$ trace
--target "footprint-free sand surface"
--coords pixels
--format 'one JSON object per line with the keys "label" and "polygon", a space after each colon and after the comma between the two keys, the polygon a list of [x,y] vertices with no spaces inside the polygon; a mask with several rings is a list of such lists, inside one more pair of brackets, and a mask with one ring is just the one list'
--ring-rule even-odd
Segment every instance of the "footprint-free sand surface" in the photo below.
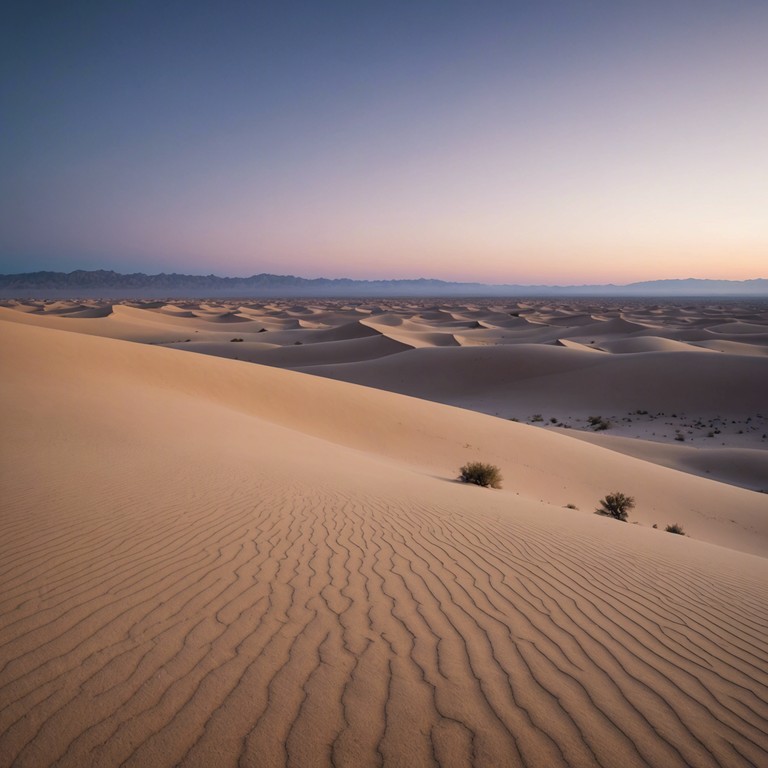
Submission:
{"label": "footprint-free sand surface", "polygon": [[[768,764],[768,507],[765,453],[768,446],[768,306],[742,303],[594,304],[430,302],[5,302],[0,308],[2,439],[0,530],[0,764],[24,766],[760,766]],[[505,475],[501,491],[457,483],[458,467],[470,460],[492,461]],[[617,488],[637,498],[628,524],[592,514],[600,497]],[[664,532],[670,523],[682,524],[687,537]],[[610,423],[596,432],[588,416]]]}

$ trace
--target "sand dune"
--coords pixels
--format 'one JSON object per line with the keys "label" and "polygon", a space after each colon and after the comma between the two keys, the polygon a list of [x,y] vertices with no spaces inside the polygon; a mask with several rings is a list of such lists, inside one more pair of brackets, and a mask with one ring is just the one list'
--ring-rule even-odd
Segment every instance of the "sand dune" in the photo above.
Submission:
{"label": "sand dune", "polygon": [[186,338],[199,331],[199,327],[192,327],[179,324],[187,321],[182,318],[166,316],[149,310],[141,309],[134,310],[140,315],[132,315],[125,311],[133,308],[118,304],[108,316],[93,318],[82,318],[61,316],[45,317],[32,313],[22,313],[0,306],[0,320],[39,327],[71,331],[84,334],[135,341],[143,343],[168,343]]}
{"label": "sand dune", "polygon": [[768,356],[768,342],[765,345],[753,343],[746,344],[734,341],[726,340],[704,340],[696,342],[696,346],[715,351],[724,352],[730,354],[740,354],[762,356]]}
{"label": "sand dune", "polygon": [[317,365],[328,365],[374,359],[398,353],[411,347],[382,335],[376,335],[354,339],[285,346],[250,341],[241,343],[225,342],[202,342],[182,343],[166,345],[177,349],[284,368],[296,368]]}
{"label": "sand dune", "polygon": [[[109,320],[49,318],[7,308],[0,313],[3,425],[0,525],[0,754],[7,765],[366,766],[749,766],[768,762],[768,496],[668,468],[560,434],[456,408],[302,373],[62,330]],[[500,349],[529,363],[537,381],[567,365],[582,375],[622,361],[723,359],[749,377],[751,358],[713,353],[619,354],[553,347]],[[507,479],[499,492],[454,482],[460,463],[477,458],[497,462]],[[598,497],[617,487],[638,497],[632,526],[591,514]],[[411,349],[377,361],[375,365],[427,354],[452,366],[457,353],[473,355],[471,370],[499,349]],[[391,342],[377,336],[305,345],[322,356],[329,346]],[[662,531],[671,522],[682,523],[691,538]]]}
{"label": "sand dune", "polygon": [[[514,302],[482,301],[470,303],[429,304],[418,300],[380,304],[325,301],[312,304],[278,301],[245,304],[238,302],[207,303],[183,301],[168,303],[159,301],[123,302],[114,305],[116,313],[126,312],[134,319],[148,319],[146,312],[210,324],[210,331],[223,322],[260,321],[269,331],[302,328],[331,331],[348,324],[353,328],[359,320],[383,332],[386,327],[417,333],[450,334],[457,331],[473,334],[489,331],[506,332],[492,337],[505,343],[553,342],[557,338],[600,338],[607,341],[630,337],[649,336],[679,340],[729,340],[764,345],[768,332],[768,314],[761,305],[700,304],[683,307],[673,304],[655,305],[639,302],[621,305],[593,304],[586,301],[553,305],[543,302]],[[57,316],[70,317],[84,309],[109,311],[113,305],[107,302],[25,301],[4,301],[1,305],[17,312],[53,318]]]}
{"label": "sand dune", "polygon": [[710,333],[724,334],[751,335],[755,334],[760,335],[764,335],[766,331],[765,324],[760,324],[748,323],[741,321],[726,323],[719,325],[714,325],[709,327]]}
{"label": "sand dune", "polygon": [[687,352],[704,351],[701,346],[696,346],[672,339],[649,336],[634,336],[634,337],[600,342],[599,348],[606,351],[616,354],[651,352]]}
{"label": "sand dune", "polygon": [[[768,447],[768,416],[760,395],[768,375],[759,363],[744,371],[738,364],[732,370],[733,388],[729,382],[730,357],[693,364],[674,354],[702,350],[752,358],[768,357],[768,333],[743,333],[768,326],[765,304],[715,303],[620,303],[579,301],[565,303],[482,301],[441,303],[412,301],[374,303],[327,301],[308,304],[276,300],[263,303],[139,302],[4,302],[0,317],[18,322],[179,348],[293,369],[315,368],[314,373],[364,383],[535,424],[537,413],[571,428],[584,429],[588,414],[603,415],[618,435],[668,443],[683,438],[711,449],[708,440],[715,433],[719,447],[752,449]],[[572,373],[570,379],[559,379],[557,369],[537,383],[527,375],[537,364],[532,345],[603,354],[602,368]],[[428,368],[421,372],[414,356],[398,359],[412,348],[424,350],[423,361],[431,362],[430,347],[522,347],[518,354],[534,358],[493,357],[469,373],[464,363],[476,361],[469,353],[457,353],[452,365],[441,363],[432,375]],[[403,369],[403,376],[394,382],[366,363],[388,355],[387,371]],[[234,328],[214,320],[223,313],[253,319]],[[238,352],[230,344],[233,338],[243,339],[244,345]],[[82,312],[106,315],[90,319],[73,317]],[[652,411],[649,420],[635,418],[636,411]],[[506,386],[502,371],[510,373],[511,388]],[[362,370],[345,364],[362,363]],[[303,349],[315,344],[332,346]],[[628,357],[622,363],[610,357]],[[570,361],[562,370],[571,371]]]}
{"label": "sand dune", "polygon": [[[765,384],[768,379],[768,367],[764,359],[740,355],[731,356],[702,350],[696,354],[675,351],[602,355],[583,350],[557,346],[517,345],[511,346],[411,350],[391,358],[337,366],[315,367],[312,372],[323,376],[504,415],[507,409],[539,409],[543,406],[580,413],[608,408],[625,411],[635,408],[659,410],[711,411],[715,402],[726,413],[748,413],[765,407]],[[707,382],[706,390],[700,387],[702,380]]]}
{"label": "sand dune", "polygon": [[174,305],[172,304],[168,304],[152,309],[152,311],[180,318],[194,318],[198,316],[192,309]]}
{"label": "sand dune", "polygon": [[313,332],[311,336],[307,339],[314,343],[356,339],[380,335],[380,332],[374,328],[369,327],[365,322],[356,320],[355,321],[343,324],[336,327]]}
{"label": "sand dune", "polygon": [[579,325],[569,330],[563,335],[598,337],[621,335],[625,335],[639,332],[643,332],[647,330],[647,325],[635,322],[622,318],[605,318],[591,324]]}
{"label": "sand dune", "polygon": [[716,480],[768,493],[768,451],[764,450],[733,448],[700,448],[678,444],[666,445],[634,438],[629,438],[600,433],[568,431],[567,435],[632,456],[683,471],[690,472]]}
{"label": "sand dune", "polygon": [[207,316],[200,315],[209,322],[229,324],[249,323],[253,323],[253,318],[247,317],[235,312],[221,312],[223,313],[218,313],[212,316]]}

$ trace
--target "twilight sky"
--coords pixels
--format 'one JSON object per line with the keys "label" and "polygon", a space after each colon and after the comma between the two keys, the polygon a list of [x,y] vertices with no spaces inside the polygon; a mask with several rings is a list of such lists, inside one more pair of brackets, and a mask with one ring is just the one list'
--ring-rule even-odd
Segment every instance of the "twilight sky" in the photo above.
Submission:
{"label": "twilight sky", "polygon": [[248,275],[261,272],[334,277],[425,277],[519,283],[625,282],[665,277],[768,278],[768,3],[762,0],[496,2],[327,0],[260,2],[13,0],[3,5],[0,40],[0,272],[87,269]]}

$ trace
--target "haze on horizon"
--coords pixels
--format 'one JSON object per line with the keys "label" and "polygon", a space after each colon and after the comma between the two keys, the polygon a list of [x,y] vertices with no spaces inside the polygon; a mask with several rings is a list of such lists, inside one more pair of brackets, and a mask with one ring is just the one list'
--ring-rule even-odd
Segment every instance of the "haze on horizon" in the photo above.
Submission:
{"label": "haze on horizon", "polygon": [[262,272],[313,277],[394,278],[427,277],[495,283],[619,283],[666,278],[746,279],[767,276],[768,114],[764,75],[768,68],[768,6],[763,2],[588,3],[436,2],[350,3],[140,2],[129,3],[10,3],[1,35],[0,97],[5,129],[0,151],[0,272],[88,269],[246,276]]}

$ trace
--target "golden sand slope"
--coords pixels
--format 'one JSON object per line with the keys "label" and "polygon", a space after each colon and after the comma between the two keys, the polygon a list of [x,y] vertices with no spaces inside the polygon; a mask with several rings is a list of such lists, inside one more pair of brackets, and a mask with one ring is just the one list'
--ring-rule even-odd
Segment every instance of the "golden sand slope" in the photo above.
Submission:
{"label": "golden sand slope", "polygon": [[[0,754],[5,765],[242,765],[735,766],[765,764],[768,759],[768,560],[643,527],[628,525],[540,502],[561,481],[595,497],[604,492],[605,468],[624,482],[637,474],[650,499],[674,476],[680,492],[667,502],[673,515],[694,501],[711,516],[725,507],[739,516],[760,515],[763,496],[678,473],[554,434],[434,404],[279,370],[15,324],[2,327],[4,433],[0,561]],[[473,456],[470,440],[508,473],[507,490],[495,492],[450,482],[460,456]]]}

